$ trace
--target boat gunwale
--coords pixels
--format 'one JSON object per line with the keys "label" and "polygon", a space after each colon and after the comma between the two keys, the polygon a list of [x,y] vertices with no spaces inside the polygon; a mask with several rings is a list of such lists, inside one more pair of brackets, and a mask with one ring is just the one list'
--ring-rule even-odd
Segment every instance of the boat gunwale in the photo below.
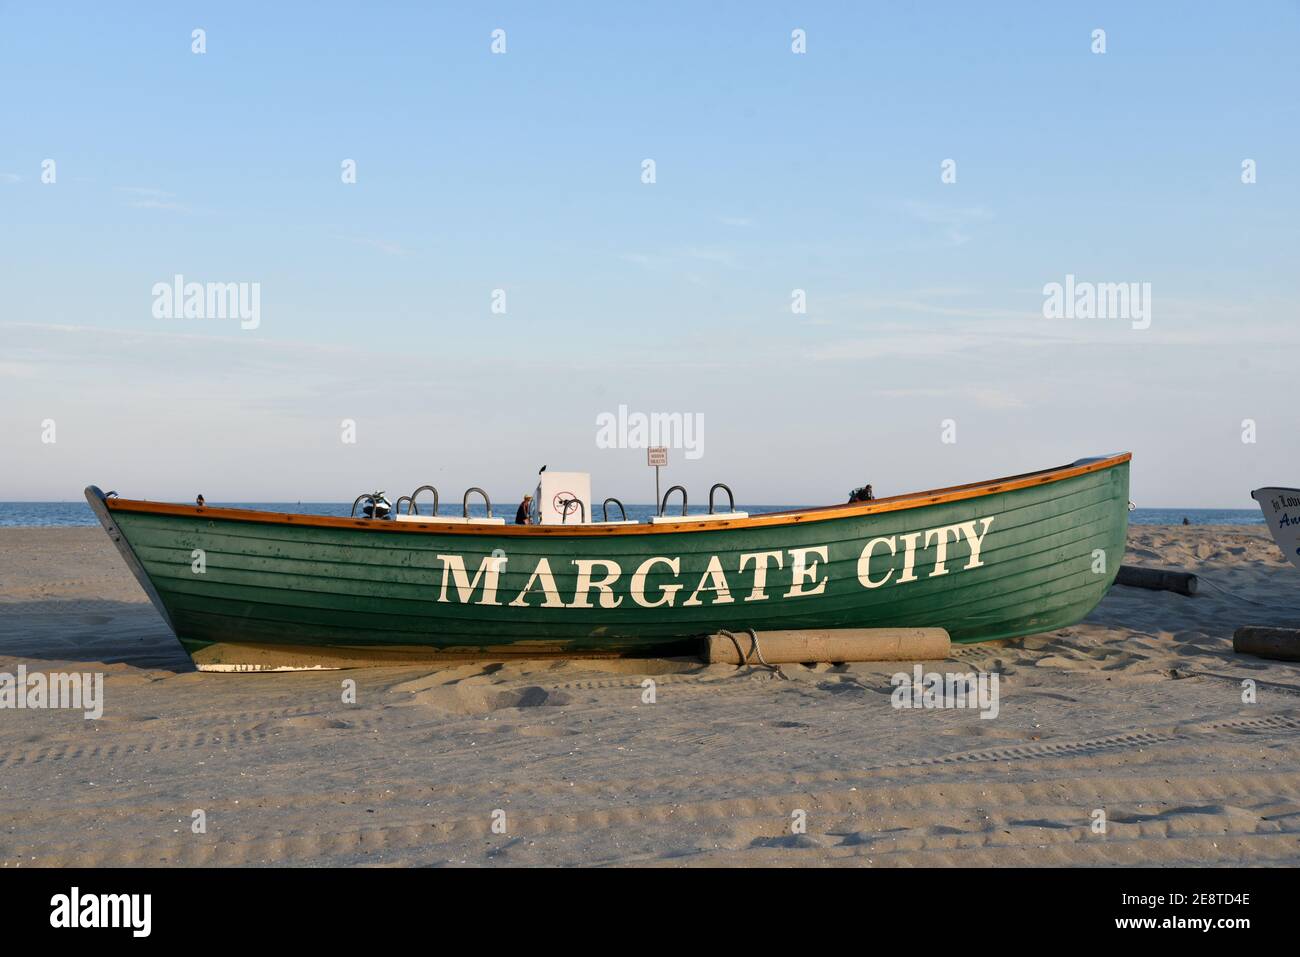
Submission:
{"label": "boat gunwale", "polygon": [[373,532],[477,536],[484,537],[544,536],[569,538],[632,535],[687,534],[696,532],[790,526],[904,510],[988,496],[1053,483],[1104,470],[1129,462],[1133,454],[1123,452],[1029,473],[927,491],[909,493],[858,503],[848,503],[752,515],[743,519],[694,520],[685,522],[607,526],[593,525],[482,525],[436,522],[394,522],[352,517],[322,516],[147,501],[115,497],[103,499],[109,511],[161,516],[218,519],[227,521],[315,528],[361,529]]}
{"label": "boat gunwale", "polygon": [[1257,498],[1258,493],[1273,491],[1300,493],[1300,488],[1280,486],[1262,486],[1251,491],[1251,497],[1258,502],[1261,501]]}

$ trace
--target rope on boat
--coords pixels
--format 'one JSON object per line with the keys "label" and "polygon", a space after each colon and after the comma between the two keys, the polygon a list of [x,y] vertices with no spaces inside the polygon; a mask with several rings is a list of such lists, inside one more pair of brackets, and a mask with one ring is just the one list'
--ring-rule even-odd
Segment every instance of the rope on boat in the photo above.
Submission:
{"label": "rope on boat", "polygon": [[718,629],[718,634],[732,641],[736,649],[740,662],[737,667],[742,667],[749,663],[749,659],[751,655],[755,656],[760,664],[773,672],[783,680],[789,680],[777,665],[773,665],[764,658],[761,650],[757,633],[751,626],[745,629],[752,641],[752,646],[748,652],[744,650],[737,635],[726,629]]}

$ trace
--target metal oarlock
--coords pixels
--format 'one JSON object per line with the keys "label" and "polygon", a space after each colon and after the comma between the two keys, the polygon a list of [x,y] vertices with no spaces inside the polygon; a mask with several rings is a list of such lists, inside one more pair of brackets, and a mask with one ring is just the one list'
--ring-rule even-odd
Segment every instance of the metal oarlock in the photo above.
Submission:
{"label": "metal oarlock", "polygon": [[471,487],[465,493],[463,497],[463,517],[469,518],[468,501],[471,494],[476,492],[485,500],[487,518],[492,518],[492,508],[490,500],[487,494],[482,488],[476,487]]}
{"label": "metal oarlock", "polygon": [[734,512],[735,508],[734,495],[728,486],[723,483],[716,483],[710,488],[708,514],[714,514],[714,495],[718,489],[722,489],[726,492],[729,502],[729,511]]}
{"label": "metal oarlock", "polygon": [[686,489],[680,485],[674,485],[666,491],[660,504],[658,515],[663,516],[666,509],[668,500],[674,491],[680,491],[682,495],[682,508],[681,515],[686,517],[688,504]]}
{"label": "metal oarlock", "polygon": [[434,498],[432,515],[436,517],[438,513],[439,505],[439,494],[437,489],[431,485],[422,485],[412,492],[409,497],[408,514],[420,514],[415,500],[421,492],[427,490],[431,492]]}

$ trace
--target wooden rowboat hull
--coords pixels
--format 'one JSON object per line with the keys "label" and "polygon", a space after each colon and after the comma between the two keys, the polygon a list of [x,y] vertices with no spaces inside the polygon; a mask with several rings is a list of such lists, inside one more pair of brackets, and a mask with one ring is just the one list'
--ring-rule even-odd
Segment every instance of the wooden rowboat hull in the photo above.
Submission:
{"label": "wooden rowboat hull", "polygon": [[1057,629],[1083,619],[1109,589],[1125,549],[1130,456],[1125,453],[1010,478],[856,504],[793,512],[655,525],[515,526],[376,521],[166,504],[106,497],[93,485],[86,497],[160,613],[199,666],[235,670],[400,660],[429,653],[475,657],[552,653],[601,655],[647,653],[717,630],[942,626],[959,643],[1005,638]]}

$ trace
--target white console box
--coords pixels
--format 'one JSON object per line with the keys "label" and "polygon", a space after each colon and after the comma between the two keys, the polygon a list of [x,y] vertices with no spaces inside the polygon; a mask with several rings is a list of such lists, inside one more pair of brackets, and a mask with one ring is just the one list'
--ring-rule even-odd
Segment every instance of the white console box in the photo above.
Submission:
{"label": "white console box", "polygon": [[[593,520],[590,473],[577,472],[553,472],[549,470],[540,474],[534,501],[534,522],[543,525],[567,525],[590,524]],[[575,502],[567,507],[567,516],[562,509],[560,502],[567,499]],[[576,502],[581,502],[581,508]]]}

